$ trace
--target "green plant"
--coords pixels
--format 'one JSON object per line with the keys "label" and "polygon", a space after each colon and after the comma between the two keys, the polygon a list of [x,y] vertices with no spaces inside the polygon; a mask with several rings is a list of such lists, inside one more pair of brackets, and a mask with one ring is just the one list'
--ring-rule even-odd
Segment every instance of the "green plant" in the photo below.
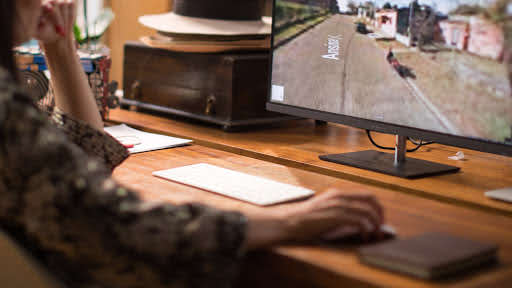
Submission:
{"label": "green plant", "polygon": [[90,23],[88,20],[87,9],[85,6],[87,1],[84,0],[84,27],[81,29],[78,25],[74,24],[74,33],[78,43],[80,44],[84,44],[89,41],[95,41],[100,39],[104,34],[116,16],[110,8],[103,8],[99,16]]}
{"label": "green plant", "polygon": [[74,24],[73,28],[73,32],[76,40],[80,45],[84,43],[84,37],[83,39],[82,34],[80,28],[77,24]]}

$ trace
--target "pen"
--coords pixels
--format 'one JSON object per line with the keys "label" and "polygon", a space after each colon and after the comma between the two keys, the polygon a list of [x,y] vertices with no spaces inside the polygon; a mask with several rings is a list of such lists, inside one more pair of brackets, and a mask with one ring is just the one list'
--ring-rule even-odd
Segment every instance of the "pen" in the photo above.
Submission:
{"label": "pen", "polygon": [[135,147],[137,145],[141,144],[141,141],[135,136],[117,136],[116,139],[127,149]]}

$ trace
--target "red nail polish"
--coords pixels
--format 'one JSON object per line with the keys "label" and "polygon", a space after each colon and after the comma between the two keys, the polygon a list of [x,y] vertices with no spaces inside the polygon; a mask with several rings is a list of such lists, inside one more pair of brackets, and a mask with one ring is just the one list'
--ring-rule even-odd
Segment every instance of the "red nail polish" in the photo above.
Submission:
{"label": "red nail polish", "polygon": [[55,28],[57,33],[63,37],[67,36],[66,35],[66,34],[62,26],[58,25]]}

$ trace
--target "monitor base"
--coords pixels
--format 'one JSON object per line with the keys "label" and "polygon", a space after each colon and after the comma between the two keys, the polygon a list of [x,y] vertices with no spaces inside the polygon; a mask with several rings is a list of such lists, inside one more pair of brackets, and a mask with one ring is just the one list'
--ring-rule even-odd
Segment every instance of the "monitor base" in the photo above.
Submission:
{"label": "monitor base", "polygon": [[367,151],[364,151],[340,154],[322,155],[319,159],[326,161],[350,166],[382,173],[403,178],[409,178],[409,179],[426,177],[449,173],[453,173],[458,172],[461,168],[432,162],[413,158],[409,158],[397,165],[395,165],[395,155],[393,154],[370,150]]}

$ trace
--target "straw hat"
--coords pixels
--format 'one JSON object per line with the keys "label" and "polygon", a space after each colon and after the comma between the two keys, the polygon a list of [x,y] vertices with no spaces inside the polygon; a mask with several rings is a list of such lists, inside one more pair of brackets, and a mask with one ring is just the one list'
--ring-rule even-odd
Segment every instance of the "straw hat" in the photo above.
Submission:
{"label": "straw hat", "polygon": [[263,19],[262,14],[264,1],[258,0],[174,0],[173,11],[169,13],[154,15],[147,15],[139,18],[139,22],[148,27],[155,29],[164,34],[191,34],[221,36],[266,35],[271,35],[271,20],[267,19]]}

